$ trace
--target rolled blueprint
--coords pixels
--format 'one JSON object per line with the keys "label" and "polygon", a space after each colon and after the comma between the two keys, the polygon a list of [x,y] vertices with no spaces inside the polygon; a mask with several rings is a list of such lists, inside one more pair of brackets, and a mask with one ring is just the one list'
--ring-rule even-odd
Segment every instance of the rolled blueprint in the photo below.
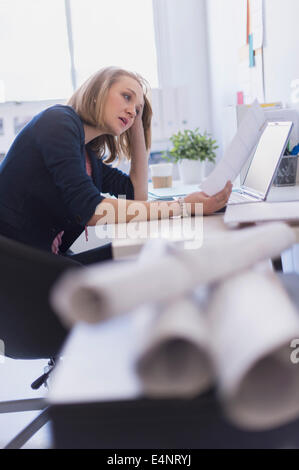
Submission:
{"label": "rolled blueprint", "polygon": [[263,273],[252,270],[240,274],[220,283],[215,289],[208,307],[208,318],[210,343],[215,371],[219,386],[219,393],[228,416],[238,425],[249,430],[265,430],[282,425],[299,416],[299,375],[298,366],[291,361],[291,341],[299,337],[299,318],[298,313],[281,284],[273,272]]}
{"label": "rolled blueprint", "polygon": [[154,317],[142,344],[136,363],[136,371],[142,383],[144,394],[153,397],[192,397],[204,391],[212,385],[214,373],[209,352],[209,337],[205,318],[198,305],[189,297],[174,300],[168,304]]}
{"label": "rolled blueprint", "polygon": [[[200,249],[192,250],[175,249],[173,245],[169,245],[169,251],[156,259],[155,254],[155,243],[151,244],[152,256],[145,259],[141,262],[127,262],[120,264],[106,263],[93,266],[68,274],[60,280],[53,290],[51,297],[52,304],[64,323],[70,326],[79,321],[85,321],[91,323],[102,321],[114,316],[129,312],[141,305],[151,302],[164,302],[170,300],[174,295],[179,296],[191,291],[198,285],[218,281],[247,268],[263,260],[275,257],[295,242],[295,235],[292,229],[283,223],[271,223],[258,227],[250,228],[228,233],[224,235],[221,241],[215,239],[205,243]],[[157,250],[161,246],[157,240]]]}

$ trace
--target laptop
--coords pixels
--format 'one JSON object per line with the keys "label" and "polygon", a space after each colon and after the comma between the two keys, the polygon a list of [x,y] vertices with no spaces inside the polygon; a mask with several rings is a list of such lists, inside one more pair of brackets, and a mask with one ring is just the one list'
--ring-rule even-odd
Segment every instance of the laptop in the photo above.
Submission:
{"label": "laptop", "polygon": [[234,188],[229,200],[227,204],[239,204],[253,202],[258,202],[266,200],[268,194],[271,188],[278,167],[281,159],[284,154],[290,135],[293,125],[291,121],[285,122],[269,122],[267,123],[256,147],[250,165],[243,183],[239,188]]}

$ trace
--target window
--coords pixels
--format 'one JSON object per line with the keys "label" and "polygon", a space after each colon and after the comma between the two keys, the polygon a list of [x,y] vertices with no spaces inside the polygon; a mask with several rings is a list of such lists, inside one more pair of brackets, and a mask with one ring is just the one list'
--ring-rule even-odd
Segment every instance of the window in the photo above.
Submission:
{"label": "window", "polygon": [[[1,57],[0,80],[3,85],[5,101],[24,101],[67,98],[72,94],[71,67],[65,8],[65,2],[61,0],[0,0],[0,43]],[[90,0],[69,0],[73,36],[74,58],[77,80],[77,86],[90,75],[103,66],[118,65],[138,72],[147,79],[152,87],[158,86],[152,5],[152,0]]]}
{"label": "window", "polygon": [[94,0],[70,0],[74,43],[74,57],[77,74],[77,84],[81,83],[93,73],[104,66],[113,65],[119,66],[139,73],[147,79],[152,87],[158,87],[156,51],[155,45],[152,0],[106,0],[102,1]]}
{"label": "window", "polygon": [[25,101],[47,99],[54,99],[68,97],[72,91],[70,75],[70,63],[66,30],[64,2],[60,0],[0,0],[0,41],[1,59],[0,78],[4,83],[5,101]]}
{"label": "window", "polygon": [[32,116],[27,116],[23,117],[14,117],[14,131],[15,135],[19,133],[22,129],[32,118]]}

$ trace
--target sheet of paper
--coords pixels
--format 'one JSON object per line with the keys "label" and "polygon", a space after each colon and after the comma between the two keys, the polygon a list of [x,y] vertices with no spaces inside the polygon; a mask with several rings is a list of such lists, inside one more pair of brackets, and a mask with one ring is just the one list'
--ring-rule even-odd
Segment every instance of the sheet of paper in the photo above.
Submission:
{"label": "sheet of paper", "polygon": [[222,159],[213,171],[201,185],[201,190],[211,196],[222,190],[228,180],[233,181],[239,174],[242,168],[250,156],[253,149],[257,143],[263,131],[265,120],[265,116],[264,112],[256,100],[250,108],[249,108],[238,129],[237,133],[226,150]]}

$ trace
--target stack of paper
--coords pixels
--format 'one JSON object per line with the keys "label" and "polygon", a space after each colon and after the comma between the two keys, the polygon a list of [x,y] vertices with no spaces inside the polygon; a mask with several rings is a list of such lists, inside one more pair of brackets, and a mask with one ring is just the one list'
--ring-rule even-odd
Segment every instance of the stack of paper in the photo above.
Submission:
{"label": "stack of paper", "polygon": [[185,184],[180,181],[174,180],[171,188],[154,188],[151,182],[148,188],[149,197],[155,199],[169,199],[175,197],[181,197],[194,192],[200,191],[199,184]]}

